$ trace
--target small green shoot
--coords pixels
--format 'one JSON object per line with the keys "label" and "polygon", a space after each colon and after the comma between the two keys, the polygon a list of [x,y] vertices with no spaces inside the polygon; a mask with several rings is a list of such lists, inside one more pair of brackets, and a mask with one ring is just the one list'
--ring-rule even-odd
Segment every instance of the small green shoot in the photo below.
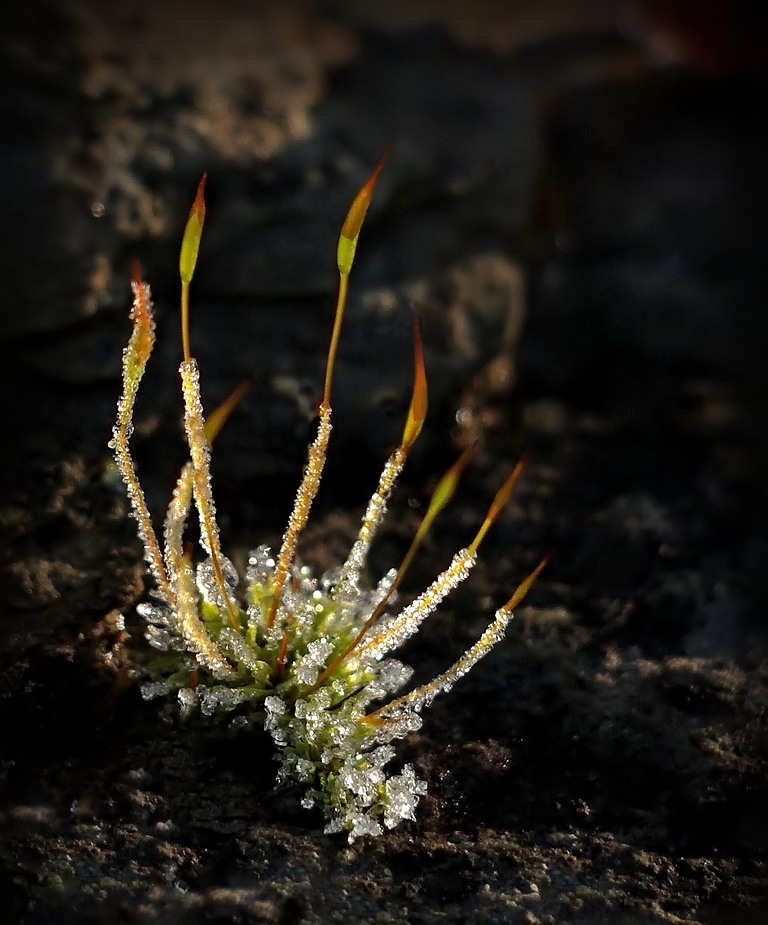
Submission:
{"label": "small green shoot", "polygon": [[[397,774],[384,770],[396,755],[392,742],[421,727],[421,710],[460,678],[502,638],[513,611],[547,562],[546,557],[497,612],[487,629],[453,666],[432,681],[392,700],[389,696],[406,684],[413,670],[388,655],[406,641],[474,566],[479,546],[508,501],[524,466],[520,461],[498,491],[473,539],[419,597],[398,612],[390,611],[396,591],[434,521],[450,501],[476,447],[469,447],[439,480],[422,521],[399,568],[390,570],[372,590],[364,586],[363,573],[370,545],[385,514],[393,487],[421,430],[427,414],[427,382],[418,324],[414,324],[414,387],[401,441],[388,459],[361,522],[359,533],[342,568],[318,578],[296,560],[297,545],[320,485],[331,433],[331,390],[350,276],[361,228],[389,150],[356,195],[342,226],[337,249],[339,287],[317,429],[277,557],[263,544],[251,552],[243,582],[222,551],[210,476],[211,443],[250,384],[242,383],[208,418],[204,416],[197,363],[191,351],[189,296],[205,220],[205,174],[200,181],[183,236],[180,256],[182,359],[179,369],[184,403],[184,425],[190,458],[179,475],[165,519],[161,549],[129,450],[136,395],[155,342],[150,288],[134,267],[131,337],[123,353],[123,383],[111,445],[124,481],[155,586],[152,602],[139,605],[150,644],[166,654],[149,668],[141,692],[146,699],[175,694],[184,717],[196,710],[209,717],[229,716],[234,724],[260,723],[272,737],[279,753],[278,785],[293,784],[302,788],[301,806],[323,810],[327,832],[347,831],[350,842],[363,834],[375,835],[413,816],[426,785],[407,764]],[[194,566],[184,536],[193,505],[197,512],[204,558]]]}

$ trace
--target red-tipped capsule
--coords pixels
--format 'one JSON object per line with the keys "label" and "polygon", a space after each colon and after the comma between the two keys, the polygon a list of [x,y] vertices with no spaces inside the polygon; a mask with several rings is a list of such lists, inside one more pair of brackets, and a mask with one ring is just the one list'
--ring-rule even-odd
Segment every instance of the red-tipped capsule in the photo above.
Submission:
{"label": "red-tipped capsule", "polygon": [[401,445],[404,452],[408,452],[419,435],[426,417],[428,404],[428,391],[418,319],[414,319],[414,382],[412,396],[404,431]]}
{"label": "red-tipped capsule", "polygon": [[526,461],[523,457],[517,464],[497,492],[490,506],[483,522],[469,548],[475,553],[487,532],[509,500],[516,484],[525,466]]}

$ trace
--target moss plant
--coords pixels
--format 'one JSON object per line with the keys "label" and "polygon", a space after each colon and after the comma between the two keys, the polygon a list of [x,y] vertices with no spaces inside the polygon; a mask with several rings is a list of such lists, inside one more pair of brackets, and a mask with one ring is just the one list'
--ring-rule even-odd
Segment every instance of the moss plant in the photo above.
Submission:
{"label": "moss plant", "polygon": [[[413,392],[401,442],[387,461],[347,559],[338,569],[318,577],[295,560],[297,544],[319,487],[331,433],[331,390],[349,277],[362,224],[386,154],[355,197],[341,229],[337,254],[340,283],[317,430],[278,554],[262,545],[251,551],[245,576],[240,576],[222,551],[210,478],[210,444],[246,387],[242,386],[206,419],[203,412],[197,364],[189,349],[189,294],[205,217],[203,175],[187,221],[180,254],[182,349],[180,371],[189,459],[181,471],[166,514],[162,542],[155,533],[128,447],[136,394],[155,341],[150,288],[134,268],[131,338],[123,353],[123,386],[111,444],[126,487],[155,586],[152,602],[139,605],[150,643],[165,654],[150,665],[141,690],[145,698],[175,695],[184,716],[196,710],[209,717],[228,715],[235,724],[261,723],[273,738],[279,757],[278,784],[299,784],[302,807],[320,807],[326,819],[325,832],[347,831],[350,841],[411,819],[426,785],[407,764],[395,774],[387,769],[395,754],[392,742],[421,727],[421,711],[439,693],[446,691],[501,639],[516,604],[523,598],[544,562],[516,589],[475,644],[435,680],[390,699],[409,679],[413,670],[391,656],[473,568],[480,543],[510,496],[522,467],[519,463],[499,489],[474,538],[422,594],[400,611],[389,609],[404,574],[436,516],[449,501],[472,451],[464,452],[439,481],[422,522],[400,568],[390,570],[373,589],[364,587],[362,576],[369,547],[386,510],[388,499],[426,417],[427,389],[419,332],[415,324],[415,371]],[[193,505],[198,515],[204,558],[195,566],[183,538]]]}

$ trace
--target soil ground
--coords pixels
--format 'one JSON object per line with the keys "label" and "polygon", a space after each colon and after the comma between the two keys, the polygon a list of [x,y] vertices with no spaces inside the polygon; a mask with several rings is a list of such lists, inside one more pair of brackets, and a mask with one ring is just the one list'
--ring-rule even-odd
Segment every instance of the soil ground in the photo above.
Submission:
{"label": "soil ground", "polygon": [[[8,20],[4,44],[2,432],[0,623],[0,899],[8,923],[479,923],[755,925],[768,915],[766,832],[768,828],[766,378],[765,144],[756,124],[764,94],[764,22],[750,4],[710,5],[691,18],[687,4],[569,4],[389,4],[376,12],[350,2],[324,5],[143,4],[108,12],[98,3],[54,0],[20,7]],[[184,726],[138,694],[141,666],[149,656],[135,607],[149,593],[140,547],[107,451],[127,322],[129,262],[137,254],[155,287],[160,336],[133,442],[150,504],[160,512],[182,455],[175,387],[174,253],[195,179],[209,170],[210,235],[193,318],[205,384],[214,398],[250,373],[255,387],[217,442],[214,480],[226,543],[236,562],[260,541],[277,546],[301,465],[330,326],[334,237],[346,202],[392,136],[397,143],[364,239],[336,387],[338,438],[301,556],[322,570],[344,556],[401,414],[409,370],[409,313],[421,314],[434,385],[428,432],[406,473],[370,565],[375,577],[403,556],[436,475],[480,432],[484,440],[458,494],[408,576],[405,598],[421,589],[472,534],[502,477],[522,452],[529,462],[515,499],[484,544],[479,568],[403,654],[425,679],[445,667],[479,635],[490,615],[548,549],[553,557],[500,646],[431,711],[400,752],[430,785],[416,820],[374,840],[328,837],[291,792],[275,792],[270,742],[193,720]]]}

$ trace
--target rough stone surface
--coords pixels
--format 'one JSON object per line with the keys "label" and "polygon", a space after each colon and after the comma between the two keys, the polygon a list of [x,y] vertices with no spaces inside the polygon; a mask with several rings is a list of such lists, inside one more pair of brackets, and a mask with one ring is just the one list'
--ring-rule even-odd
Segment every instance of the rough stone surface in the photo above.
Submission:
{"label": "rough stone surface", "polygon": [[[89,0],[52,0],[15,7],[3,29],[0,165],[3,196],[0,517],[0,893],[7,923],[164,923],[495,922],[516,925],[753,925],[766,919],[768,562],[765,337],[764,142],[754,123],[765,88],[745,3],[742,19],[666,17],[658,4],[479,3],[298,4],[104,4]],[[408,579],[404,594],[418,590],[473,533],[493,492],[522,451],[530,458],[519,492],[482,547],[481,565],[403,653],[426,680],[477,639],[492,611],[548,548],[554,555],[501,646],[426,714],[424,728],[401,749],[430,787],[415,822],[353,846],[320,834],[319,819],[272,786],[276,769],[265,737],[210,726],[169,724],[155,703],[142,702],[133,673],[148,655],[134,607],[147,594],[140,550],[105,451],[117,394],[130,258],[137,254],[156,289],[160,335],[137,420],[136,455],[151,505],[160,512],[183,454],[178,425],[175,269],[180,228],[201,170],[209,171],[209,217],[194,298],[193,336],[211,406],[246,374],[257,380],[216,444],[215,487],[226,545],[235,559],[258,542],[278,543],[309,437],[332,311],[334,235],[354,188],[391,139],[397,142],[365,230],[334,391],[338,440],[302,551],[323,570],[343,557],[408,397],[412,312],[422,316],[433,401],[422,449],[410,465],[371,563],[374,575],[396,563],[407,547],[436,473],[481,432],[484,443]],[[660,47],[676,49],[675,64],[659,62]]]}

